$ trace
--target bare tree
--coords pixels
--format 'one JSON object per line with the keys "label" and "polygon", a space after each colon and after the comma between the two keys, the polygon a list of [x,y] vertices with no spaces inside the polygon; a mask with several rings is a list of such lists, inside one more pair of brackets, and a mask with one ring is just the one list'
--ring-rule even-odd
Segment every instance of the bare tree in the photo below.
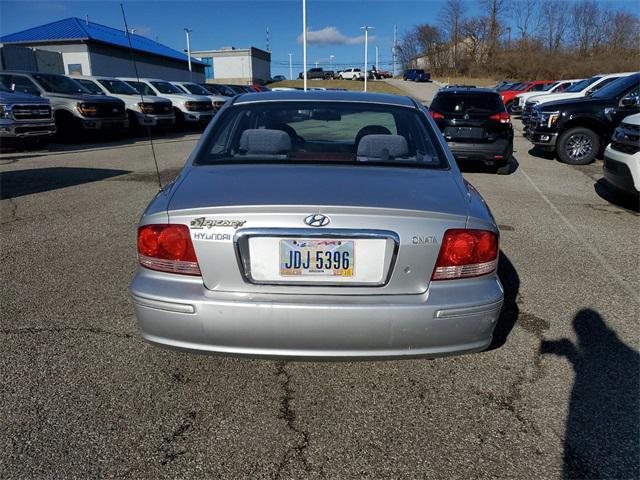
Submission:
{"label": "bare tree", "polygon": [[440,23],[444,31],[447,35],[452,53],[452,65],[454,70],[457,70],[458,62],[458,47],[460,40],[460,32],[461,26],[464,20],[464,9],[465,5],[463,0],[446,0],[445,4],[442,6]]}
{"label": "bare tree", "polygon": [[489,22],[486,17],[478,17],[465,20],[461,26],[461,35],[467,40],[467,55],[468,53],[467,63],[478,64],[483,62],[485,58],[486,45],[488,34],[488,26]]}
{"label": "bare tree", "polygon": [[507,4],[505,0],[482,0],[481,3],[485,10],[488,23],[488,41],[487,56],[490,63],[493,59],[498,49],[501,27],[502,18]]}
{"label": "bare tree", "polygon": [[436,26],[428,24],[422,24],[417,27],[416,30],[417,37],[421,52],[426,58],[430,68],[435,68],[439,69],[447,65],[443,58],[443,32]]}
{"label": "bare tree", "polygon": [[510,11],[511,13],[511,17],[515,23],[516,29],[519,31],[521,40],[527,40],[532,33],[538,31],[540,23],[540,17],[538,9],[540,3],[539,0],[518,0],[513,6]]}
{"label": "bare tree", "polygon": [[415,67],[415,60],[420,52],[420,44],[418,40],[417,27],[413,27],[410,31],[404,33],[398,46],[399,59],[404,69]]}
{"label": "bare tree", "polygon": [[620,51],[624,49],[633,50],[637,51],[640,46],[640,20],[636,17],[629,13],[620,11],[615,13],[609,23],[610,27],[608,35],[608,47],[614,51]]}
{"label": "bare tree", "polygon": [[545,42],[549,51],[560,49],[565,39],[570,17],[563,8],[559,8],[556,0],[543,0],[540,6],[540,10],[541,29],[545,34],[540,35]]}
{"label": "bare tree", "polygon": [[571,12],[571,37],[579,52],[582,55],[586,54],[589,49],[598,43],[599,29],[600,23],[606,19],[600,19],[601,13],[600,8],[596,2],[592,0],[581,0],[573,5]]}

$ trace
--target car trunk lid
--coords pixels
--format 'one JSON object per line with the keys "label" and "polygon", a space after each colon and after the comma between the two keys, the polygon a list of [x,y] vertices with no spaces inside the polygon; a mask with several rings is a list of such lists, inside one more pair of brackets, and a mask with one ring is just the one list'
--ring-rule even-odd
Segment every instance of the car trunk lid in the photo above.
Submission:
{"label": "car trunk lid", "polygon": [[[444,231],[448,228],[465,228],[468,206],[466,195],[451,171],[414,168],[314,165],[246,165],[195,166],[187,172],[170,200],[169,213],[170,222],[189,225],[205,286],[210,290],[249,292],[329,294],[405,294],[426,292]],[[307,280],[298,271],[290,276],[282,276],[283,249],[298,241],[305,242],[347,242],[356,267],[349,277],[321,275]],[[304,222],[309,215],[322,215],[329,219],[327,225],[316,227]]]}

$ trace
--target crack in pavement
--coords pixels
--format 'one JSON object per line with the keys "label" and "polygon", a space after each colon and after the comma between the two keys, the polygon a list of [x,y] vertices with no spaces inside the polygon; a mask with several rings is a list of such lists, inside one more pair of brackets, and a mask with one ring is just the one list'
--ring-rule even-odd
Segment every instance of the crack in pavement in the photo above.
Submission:
{"label": "crack in pavement", "polygon": [[277,363],[277,368],[275,374],[281,381],[281,385],[283,392],[280,403],[278,418],[285,420],[288,428],[297,435],[301,437],[301,441],[297,444],[290,447],[285,451],[275,473],[274,479],[279,479],[284,469],[294,457],[299,457],[306,473],[311,473],[311,467],[306,457],[305,452],[309,445],[309,432],[296,427],[296,415],[291,405],[294,391],[290,386],[291,378],[291,374],[285,369],[286,364],[283,360]]}
{"label": "crack in pavement", "polygon": [[[9,211],[5,213],[4,209],[2,209],[2,221],[0,221],[0,225],[4,225],[20,220],[20,219],[17,215],[18,206],[14,198],[8,198],[6,203],[2,205],[9,205]],[[5,221],[5,215],[9,217],[9,219]]]}
{"label": "crack in pavement", "polygon": [[108,331],[93,327],[22,327],[24,328],[8,329],[0,329],[0,335],[16,335],[29,334],[52,333],[63,333],[68,331],[75,332],[85,332],[99,335],[110,336],[121,338],[134,338],[133,334]]}
{"label": "crack in pavement", "polygon": [[162,465],[166,465],[172,462],[189,451],[185,448],[179,449],[175,443],[185,436],[186,432],[192,428],[196,415],[196,411],[190,411],[183,418],[179,426],[174,430],[170,436],[164,437],[159,449],[163,456],[160,462]]}

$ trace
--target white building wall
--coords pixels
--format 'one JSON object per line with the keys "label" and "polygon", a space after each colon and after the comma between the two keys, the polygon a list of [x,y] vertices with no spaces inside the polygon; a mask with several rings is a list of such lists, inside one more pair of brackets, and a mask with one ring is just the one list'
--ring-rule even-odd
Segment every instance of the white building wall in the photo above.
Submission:
{"label": "white building wall", "polygon": [[229,79],[236,79],[240,78],[248,80],[252,77],[252,67],[249,55],[245,54],[243,55],[218,57],[214,57],[213,61],[214,77],[216,80]]}
{"label": "white building wall", "polygon": [[64,70],[65,74],[69,74],[69,65],[74,64],[80,64],[81,66],[83,75],[93,75],[88,46],[85,44],[47,45],[45,44],[36,46],[40,50],[51,51],[61,53],[64,66]]}

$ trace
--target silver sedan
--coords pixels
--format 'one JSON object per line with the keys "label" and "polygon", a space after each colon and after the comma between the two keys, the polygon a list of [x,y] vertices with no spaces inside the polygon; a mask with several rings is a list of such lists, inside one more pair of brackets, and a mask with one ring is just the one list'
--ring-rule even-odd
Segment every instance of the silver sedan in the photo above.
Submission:
{"label": "silver sedan", "polygon": [[503,301],[503,290],[496,273],[499,251],[497,226],[482,197],[462,177],[447,146],[424,107],[407,97],[343,92],[294,92],[243,94],[227,102],[204,133],[178,178],[155,197],[140,220],[137,243],[140,267],[130,288],[143,338],[155,344],[193,351],[256,356],[335,358],[388,358],[449,355],[480,351],[489,346]]}

